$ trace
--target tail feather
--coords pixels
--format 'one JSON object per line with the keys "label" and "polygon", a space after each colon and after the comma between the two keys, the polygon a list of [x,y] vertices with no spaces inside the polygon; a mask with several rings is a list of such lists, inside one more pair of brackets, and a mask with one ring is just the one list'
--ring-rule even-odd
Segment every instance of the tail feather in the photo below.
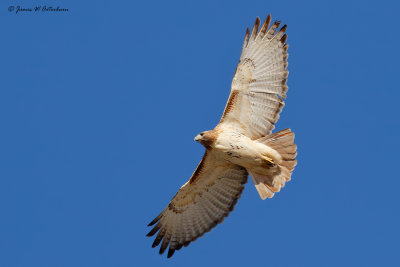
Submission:
{"label": "tail feather", "polygon": [[254,183],[259,194],[262,199],[268,198],[272,198],[276,192],[279,192],[282,187],[284,187],[285,183],[291,179],[291,175],[297,163],[296,157],[297,155],[297,147],[294,143],[294,133],[289,129],[285,129],[256,140],[270,147],[277,151],[281,157],[281,161],[277,162],[277,171],[273,172],[269,172],[266,174],[259,174],[249,170],[248,171]]}

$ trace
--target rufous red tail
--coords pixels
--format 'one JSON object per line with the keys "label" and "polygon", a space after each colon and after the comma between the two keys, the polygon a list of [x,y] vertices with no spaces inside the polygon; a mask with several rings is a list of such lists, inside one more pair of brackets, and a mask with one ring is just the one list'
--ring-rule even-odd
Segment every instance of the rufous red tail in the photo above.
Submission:
{"label": "rufous red tail", "polygon": [[297,147],[294,143],[294,133],[289,129],[285,129],[269,135],[256,140],[256,141],[264,144],[272,148],[277,151],[280,155],[282,159],[278,164],[278,171],[275,173],[267,175],[262,175],[255,173],[248,169],[248,171],[253,181],[260,196],[263,200],[267,198],[272,198],[276,192],[279,192],[282,187],[284,187],[285,183],[291,179],[291,175],[297,163],[296,157],[297,155]]}

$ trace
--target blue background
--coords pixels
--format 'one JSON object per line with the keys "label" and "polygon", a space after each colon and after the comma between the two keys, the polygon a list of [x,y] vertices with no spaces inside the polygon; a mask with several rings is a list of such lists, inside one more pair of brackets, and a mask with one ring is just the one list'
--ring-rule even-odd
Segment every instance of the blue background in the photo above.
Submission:
{"label": "blue background", "polygon": [[[319,266],[399,266],[399,194],[400,178],[398,171],[400,142],[399,97],[399,7],[398,1],[379,1],[368,5],[366,1],[152,1],[139,3],[132,1],[2,1],[0,8],[1,38],[0,139],[0,266]],[[276,129],[291,128],[295,133],[299,151],[298,164],[291,181],[271,200],[261,201],[250,180],[234,211],[221,225],[168,260],[151,247],[153,240],[144,236],[150,229],[146,226],[166,205],[181,185],[187,181],[205,150],[192,139],[197,133],[214,127],[218,122],[229,94],[231,80],[238,60],[246,27],[252,25],[257,15],[263,20],[270,11],[273,18],[288,24],[289,62],[288,97]],[[51,5],[71,9],[66,13],[12,13],[7,10],[10,5],[29,7]]]}

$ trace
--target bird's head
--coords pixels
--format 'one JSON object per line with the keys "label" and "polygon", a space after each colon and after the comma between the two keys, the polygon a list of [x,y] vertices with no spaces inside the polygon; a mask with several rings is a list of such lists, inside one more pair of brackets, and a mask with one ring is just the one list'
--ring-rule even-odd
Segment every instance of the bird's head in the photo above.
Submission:
{"label": "bird's head", "polygon": [[210,148],[212,144],[213,144],[216,139],[216,135],[215,135],[214,131],[206,131],[197,135],[194,139],[194,140],[198,142],[207,148]]}

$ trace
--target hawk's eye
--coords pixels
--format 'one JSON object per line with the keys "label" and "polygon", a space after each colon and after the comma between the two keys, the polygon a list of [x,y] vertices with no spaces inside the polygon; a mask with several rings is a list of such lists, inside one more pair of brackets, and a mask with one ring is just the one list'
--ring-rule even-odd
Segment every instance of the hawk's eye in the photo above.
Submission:
{"label": "hawk's eye", "polygon": [[204,134],[205,133],[200,133],[200,136],[203,136]]}

